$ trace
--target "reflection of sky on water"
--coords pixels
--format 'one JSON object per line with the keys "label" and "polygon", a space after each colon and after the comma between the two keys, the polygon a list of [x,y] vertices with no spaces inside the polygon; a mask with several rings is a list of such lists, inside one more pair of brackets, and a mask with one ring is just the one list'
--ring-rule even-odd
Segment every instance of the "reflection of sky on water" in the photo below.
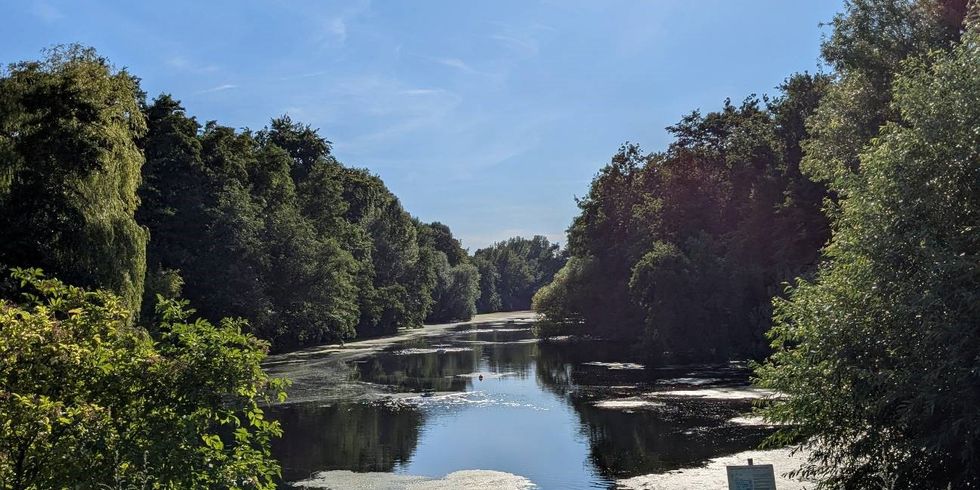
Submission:
{"label": "reflection of sky on water", "polygon": [[[474,403],[461,406],[455,405],[456,410],[441,410],[439,405],[425,407],[429,415],[422,429],[417,450],[407,464],[396,467],[396,472],[415,475],[440,476],[454,471],[472,468],[504,471],[526,477],[544,488],[569,488],[598,478],[588,463],[588,440],[573,429],[579,422],[574,410],[561,399],[541,389],[535,380],[535,367],[530,365],[527,377],[509,376],[472,382],[468,389],[481,394],[478,399],[493,400],[489,403]],[[479,371],[490,371],[487,361],[477,366]]]}
{"label": "reflection of sky on water", "polygon": [[[461,470],[493,470],[523,476],[544,488],[608,487],[618,478],[672,470],[754,447],[772,429],[736,419],[748,411],[752,401],[736,395],[743,392],[747,374],[741,367],[728,365],[692,367],[648,368],[624,346],[601,342],[536,342],[528,328],[512,324],[496,324],[403,342],[347,365],[350,373],[341,378],[357,389],[333,390],[320,400],[275,407],[272,415],[282,421],[287,435],[273,446],[284,465],[284,477],[288,482],[308,478],[317,471],[342,470],[384,472],[437,478]],[[731,394],[723,397],[661,396],[686,390]],[[338,376],[323,376],[335,384]]]}

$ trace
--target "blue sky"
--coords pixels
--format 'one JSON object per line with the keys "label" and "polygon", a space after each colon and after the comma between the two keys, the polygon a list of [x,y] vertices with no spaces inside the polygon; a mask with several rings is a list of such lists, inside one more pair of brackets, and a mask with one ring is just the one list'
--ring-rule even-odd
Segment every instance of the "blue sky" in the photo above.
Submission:
{"label": "blue sky", "polygon": [[791,72],[819,70],[820,23],[830,21],[842,1],[737,0],[507,1],[297,1],[39,2],[0,0],[0,11],[7,27],[0,32],[0,63],[39,58],[41,48],[60,43],[78,42],[95,47],[115,64],[136,73],[150,97],[166,91],[181,99],[191,115],[236,127],[262,128],[272,116],[286,113],[313,126],[334,143],[334,154],[349,166],[364,167],[381,176],[414,216],[448,224],[471,250],[514,235],[542,234],[564,243],[564,231],[577,211],[573,197],[584,195],[594,174],[625,141],[640,143],[647,152],[661,149],[670,141],[664,128],[694,109],[715,110],[727,96],[738,102],[751,93],[770,93]]}

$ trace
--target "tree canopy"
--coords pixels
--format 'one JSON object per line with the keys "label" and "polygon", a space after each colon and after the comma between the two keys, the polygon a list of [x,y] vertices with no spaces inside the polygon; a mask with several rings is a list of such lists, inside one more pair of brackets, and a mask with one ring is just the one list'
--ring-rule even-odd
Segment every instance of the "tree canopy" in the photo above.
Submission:
{"label": "tree canopy", "polygon": [[479,271],[481,279],[480,297],[476,305],[481,312],[526,310],[530,308],[533,295],[543,286],[549,283],[566,260],[564,255],[557,244],[552,244],[544,236],[536,236],[532,238],[515,237],[476,251],[473,260]]}
{"label": "tree canopy", "polygon": [[758,367],[759,384],[781,394],[764,405],[763,414],[784,427],[771,442],[798,444],[811,450],[802,471],[825,488],[963,488],[977,486],[977,361],[980,351],[977,249],[980,113],[980,54],[976,7],[959,0],[851,0],[835,19],[822,51],[833,73],[790,76],[775,99],[753,97],[704,115],[694,112],[669,129],[676,139],[664,152],[647,154],[627,143],[596,176],[569,231],[569,262],[534,298],[535,308],[560,327],[586,333],[640,340],[654,358],[669,360],[772,356]]}
{"label": "tree canopy", "polygon": [[[40,267],[68,283],[115,291],[142,324],[150,324],[158,295],[168,299],[187,298],[202,316],[215,323],[225,317],[245,318],[253,334],[268,340],[277,351],[418,327],[425,321],[467,320],[475,313],[478,297],[499,297],[493,277],[481,280],[481,261],[474,261],[445,224],[420,222],[410,215],[377,175],[339,163],[331,153],[332,146],[316,129],[283,115],[258,131],[232,129],[213,120],[202,124],[168,93],[147,102],[137,79],[125,71],[117,71],[91,48],[71,46],[53,48],[44,60],[11,64],[0,80],[0,222],[10,238],[0,243],[0,266]],[[481,311],[526,308],[542,273],[501,260],[503,303],[483,302]],[[510,301],[513,295],[524,295],[523,301]]]}
{"label": "tree canopy", "polygon": [[0,226],[4,238],[0,242],[0,264],[9,267],[41,267],[71,283],[109,288],[119,294],[130,311],[138,312],[143,289],[147,235],[134,219],[139,200],[136,194],[144,159],[135,141],[146,133],[146,119],[140,107],[141,94],[137,79],[127,72],[116,70],[92,49],[73,46],[50,49],[45,60],[10,64],[0,77]]}
{"label": "tree canopy", "polygon": [[[801,442],[813,450],[803,473],[817,477],[826,488],[968,488],[980,483],[977,461],[980,439],[977,435],[979,393],[976,372],[980,348],[980,286],[977,252],[980,247],[980,200],[977,185],[980,180],[980,107],[980,34],[970,26],[959,44],[925,46],[894,61],[888,96],[888,119],[857,153],[857,164],[849,177],[833,181],[842,196],[833,216],[834,237],[825,251],[827,261],[813,280],[799,280],[788,298],[776,301],[775,325],[771,335],[776,353],[759,370],[760,384],[787,394],[763,412],[773,420],[789,424],[778,436],[779,441]],[[859,15],[864,4],[850,7]],[[856,29],[866,28],[861,17]]]}
{"label": "tree canopy", "polygon": [[716,359],[739,355],[759,355],[765,352],[764,333],[769,325],[771,299],[781,284],[814,266],[829,229],[819,209],[826,190],[800,174],[801,141],[806,135],[805,119],[814,111],[830,80],[826,76],[802,74],[788,78],[775,99],[752,97],[737,105],[727,101],[720,111],[703,114],[694,111],[669,129],[676,139],[665,152],[646,154],[635,144],[625,144],[595,178],[587,195],[578,202],[581,213],[569,227],[569,261],[555,282],[542,289],[535,298],[535,307],[552,321],[574,325],[584,321],[592,334],[643,339],[652,358]]}

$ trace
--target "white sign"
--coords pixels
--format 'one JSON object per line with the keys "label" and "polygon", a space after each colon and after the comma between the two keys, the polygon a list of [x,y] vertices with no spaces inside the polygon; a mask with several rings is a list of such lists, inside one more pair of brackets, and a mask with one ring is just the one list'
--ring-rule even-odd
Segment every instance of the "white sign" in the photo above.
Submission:
{"label": "white sign", "polygon": [[766,464],[764,465],[732,466],[726,466],[729,490],[776,490],[773,464]]}

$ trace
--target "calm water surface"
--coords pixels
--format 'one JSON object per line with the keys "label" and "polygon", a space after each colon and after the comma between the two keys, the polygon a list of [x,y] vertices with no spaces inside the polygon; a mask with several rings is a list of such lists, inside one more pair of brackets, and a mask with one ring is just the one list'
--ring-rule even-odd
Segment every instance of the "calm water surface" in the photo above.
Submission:
{"label": "calm water surface", "polygon": [[[336,352],[274,358],[269,366],[273,374],[294,379],[289,402],[271,408],[271,415],[282,422],[285,434],[272,448],[282,464],[285,482],[304,481],[323,471],[385,472],[438,478],[458,470],[495,470],[525,477],[540,488],[613,488],[617,479],[695,466],[713,458],[756,447],[772,429],[738,419],[750,410],[752,390],[747,388],[747,370],[736,364],[650,368],[626,346],[610,342],[561,339],[546,342],[534,339],[529,321],[461,325],[431,337],[405,341],[358,358],[338,359]],[[329,482],[335,473],[320,473],[321,481]]]}

